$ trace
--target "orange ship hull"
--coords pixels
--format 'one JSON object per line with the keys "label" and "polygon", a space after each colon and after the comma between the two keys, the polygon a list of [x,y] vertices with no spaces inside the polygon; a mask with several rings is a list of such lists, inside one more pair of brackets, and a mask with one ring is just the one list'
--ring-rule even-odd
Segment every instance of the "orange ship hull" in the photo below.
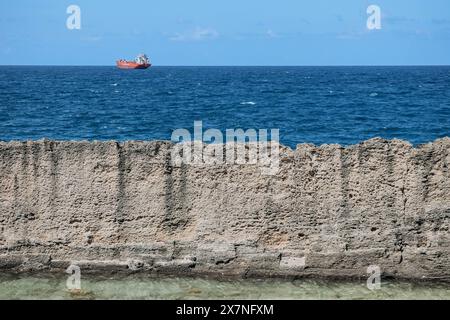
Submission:
{"label": "orange ship hull", "polygon": [[150,67],[152,65],[150,64],[140,64],[133,61],[128,61],[120,60],[116,62],[117,67],[121,69],[146,69]]}

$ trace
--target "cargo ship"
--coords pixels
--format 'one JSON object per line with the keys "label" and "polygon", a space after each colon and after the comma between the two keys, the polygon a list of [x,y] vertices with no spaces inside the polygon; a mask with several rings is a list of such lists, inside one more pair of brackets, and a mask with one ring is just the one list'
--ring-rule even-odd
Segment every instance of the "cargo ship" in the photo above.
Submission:
{"label": "cargo ship", "polygon": [[145,54],[141,54],[133,61],[129,61],[121,59],[117,61],[116,62],[117,67],[121,69],[145,69],[150,68],[151,64],[148,58]]}

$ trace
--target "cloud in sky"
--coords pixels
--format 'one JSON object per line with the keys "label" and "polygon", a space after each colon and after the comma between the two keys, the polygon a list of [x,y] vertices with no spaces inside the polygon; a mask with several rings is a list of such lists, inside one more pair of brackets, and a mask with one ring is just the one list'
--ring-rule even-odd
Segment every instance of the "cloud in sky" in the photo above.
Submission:
{"label": "cloud in sky", "polygon": [[450,24],[450,19],[432,19],[431,22],[432,24],[439,25],[443,25]]}
{"label": "cloud in sky", "polygon": [[196,27],[195,29],[182,32],[183,33],[176,33],[168,38],[170,39],[168,40],[175,41],[198,41],[213,40],[219,37],[219,32],[214,29],[209,27],[207,28]]}
{"label": "cloud in sky", "polygon": [[402,16],[393,16],[385,15],[383,18],[383,20],[389,23],[394,24],[398,24],[403,25],[408,23],[413,24],[421,23],[419,19]]}
{"label": "cloud in sky", "polygon": [[270,38],[277,38],[278,36],[278,34],[274,31],[272,29],[268,29],[266,33],[266,35]]}
{"label": "cloud in sky", "polygon": [[97,42],[102,40],[103,38],[100,36],[85,36],[87,37],[82,37],[81,39],[82,41],[91,42]]}
{"label": "cloud in sky", "polygon": [[360,39],[365,35],[367,35],[367,32],[341,32],[343,33],[339,33],[336,35],[336,39],[341,40],[356,40]]}

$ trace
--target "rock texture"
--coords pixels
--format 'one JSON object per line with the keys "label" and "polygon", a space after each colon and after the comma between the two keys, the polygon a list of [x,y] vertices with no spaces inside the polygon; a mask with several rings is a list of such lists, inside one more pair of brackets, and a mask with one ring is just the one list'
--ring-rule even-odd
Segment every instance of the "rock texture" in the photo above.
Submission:
{"label": "rock texture", "polygon": [[82,272],[145,272],[157,274],[255,277],[259,276],[366,277],[368,265],[378,265],[384,275],[402,278],[423,279],[450,279],[450,244],[449,227],[450,205],[450,139],[446,138],[415,148],[403,141],[374,139],[346,148],[336,145],[298,145],[296,150],[282,147],[279,174],[265,177],[255,165],[170,166],[170,142],[63,142],[45,141],[0,143],[0,268],[19,271],[42,270],[64,270],[72,263],[79,265]]}

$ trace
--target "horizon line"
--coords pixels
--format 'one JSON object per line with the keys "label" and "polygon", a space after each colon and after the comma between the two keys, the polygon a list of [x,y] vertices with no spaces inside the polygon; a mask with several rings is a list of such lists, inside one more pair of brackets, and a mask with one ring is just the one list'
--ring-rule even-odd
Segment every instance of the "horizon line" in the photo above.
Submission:
{"label": "horizon line", "polygon": [[[357,64],[353,65],[349,64],[342,64],[320,65],[256,65],[245,65],[241,64],[233,65],[223,65],[217,64],[219,65],[152,65],[151,68],[160,67],[450,67],[450,64],[381,64],[377,65],[361,64]],[[68,65],[60,64],[0,64],[0,67],[116,67],[115,64],[108,65],[96,64],[89,65],[89,64],[84,65],[82,64],[66,64]]]}

